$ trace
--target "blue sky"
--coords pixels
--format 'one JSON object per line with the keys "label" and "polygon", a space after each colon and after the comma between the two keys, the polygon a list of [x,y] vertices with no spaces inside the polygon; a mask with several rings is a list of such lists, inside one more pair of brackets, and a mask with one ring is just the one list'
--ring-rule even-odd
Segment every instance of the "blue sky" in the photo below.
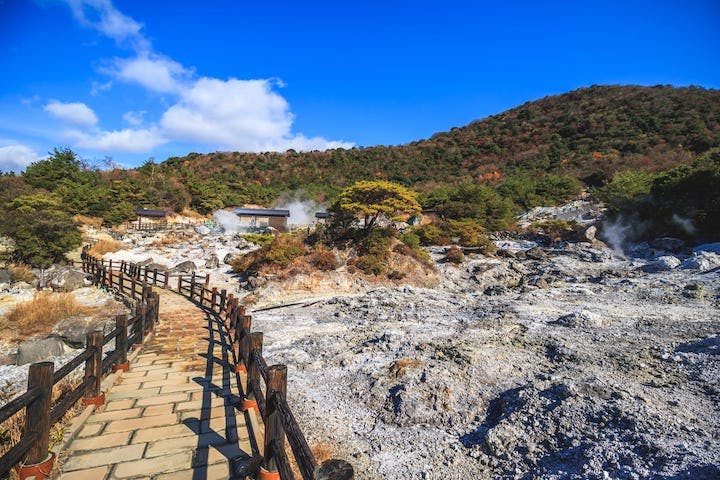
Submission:
{"label": "blue sky", "polygon": [[692,85],[720,88],[720,5],[717,1],[529,2],[519,1],[497,2],[293,2],[199,1],[0,0],[0,170],[20,170],[55,147],[70,147],[88,161],[100,165],[107,156],[120,165],[135,166],[152,157],[159,161],[191,152],[297,150],[407,143],[494,114],[531,100],[593,84]]}

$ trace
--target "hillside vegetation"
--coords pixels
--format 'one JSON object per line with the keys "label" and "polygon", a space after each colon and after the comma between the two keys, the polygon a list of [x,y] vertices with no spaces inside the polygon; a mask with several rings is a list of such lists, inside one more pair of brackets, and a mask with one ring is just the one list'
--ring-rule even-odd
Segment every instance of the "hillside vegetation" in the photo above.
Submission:
{"label": "hillside vegetation", "polygon": [[[697,223],[699,235],[715,235],[715,229],[701,227],[717,215],[701,204],[708,196],[686,195],[685,189],[700,186],[702,192],[718,192],[718,177],[714,173],[705,178],[702,172],[715,172],[713,151],[720,146],[720,91],[691,87],[594,86],[528,103],[508,111],[407,145],[305,152],[259,153],[221,152],[170,158],[158,164],[150,160],[137,169],[101,171],[89,167],[69,149],[55,149],[48,159],[31,164],[22,175],[0,174],[0,234],[14,238],[17,247],[12,260],[42,266],[58,260],[81,240],[73,224],[73,216],[94,217],[111,226],[133,218],[137,207],[157,207],[179,212],[189,208],[205,215],[220,208],[248,203],[270,205],[283,193],[296,192],[331,205],[342,189],[360,181],[391,181],[419,192],[418,201],[423,208],[436,208],[446,227],[454,230],[451,234],[473,240],[483,229],[513,229],[516,213],[543,204],[556,204],[577,195],[584,186],[606,189],[617,213],[629,209],[652,216],[676,214]],[[657,225],[647,231],[673,233],[676,222],[655,218]],[[419,232],[422,238],[447,237],[448,232]],[[677,204],[662,197],[671,193],[684,199]],[[673,178],[659,175],[666,170]]]}

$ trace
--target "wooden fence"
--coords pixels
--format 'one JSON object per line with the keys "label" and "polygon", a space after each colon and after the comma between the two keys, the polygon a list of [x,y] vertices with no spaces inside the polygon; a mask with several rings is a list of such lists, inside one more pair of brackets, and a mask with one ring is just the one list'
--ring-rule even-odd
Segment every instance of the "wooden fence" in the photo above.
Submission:
{"label": "wooden fence", "polygon": [[[133,281],[175,291],[205,310],[214,314],[222,323],[232,344],[233,369],[240,374],[241,381],[237,386],[242,400],[243,411],[254,409],[260,414],[264,425],[264,445],[260,446],[262,459],[262,469],[271,476],[278,475],[281,480],[294,480],[295,478],[285,451],[285,440],[289,445],[295,462],[303,480],[349,480],[353,478],[353,468],[348,462],[334,459],[318,464],[286,400],[287,368],[284,364],[268,366],[262,354],[263,332],[251,332],[252,319],[234,296],[209,285],[211,277],[192,274],[171,274],[128,262],[114,262],[95,259],[84,251],[82,257],[84,270],[94,274],[101,285],[109,283],[119,289],[119,278],[124,278],[124,289],[134,289]],[[177,282],[171,281],[176,276]]]}
{"label": "wooden fence", "polygon": [[[128,370],[127,352],[135,345],[143,343],[148,334],[152,332],[158,320],[159,304],[158,295],[149,285],[127,277],[120,272],[94,266],[94,283],[113,289],[126,298],[136,302],[135,314],[129,320],[126,314],[115,316],[115,328],[105,336],[101,330],[87,334],[85,349],[74,358],[55,371],[53,362],[41,362],[30,365],[28,377],[27,391],[0,408],[0,424],[5,422],[25,408],[25,424],[20,440],[0,458],[0,478],[5,478],[13,467],[17,466],[21,476],[36,474],[43,479],[52,467],[54,456],[48,453],[51,428],[82,398],[85,404],[103,405],[104,397],[100,391],[102,378],[111,371]],[[84,374],[80,383],[53,401],[53,388],[84,364]],[[103,349],[111,340],[115,340],[115,349],[104,354]]]}

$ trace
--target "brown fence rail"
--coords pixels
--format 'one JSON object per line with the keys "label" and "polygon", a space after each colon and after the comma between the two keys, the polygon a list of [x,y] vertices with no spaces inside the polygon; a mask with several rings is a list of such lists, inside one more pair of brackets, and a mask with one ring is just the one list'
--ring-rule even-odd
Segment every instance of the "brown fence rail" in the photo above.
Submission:
{"label": "brown fence rail", "polygon": [[[269,472],[278,472],[281,480],[294,480],[290,460],[284,451],[286,438],[289,445],[294,462],[303,480],[349,480],[353,478],[353,470],[351,465],[341,460],[332,460],[318,464],[286,400],[287,367],[283,365],[268,366],[262,355],[263,333],[251,331],[252,317],[245,314],[245,309],[233,295],[210,286],[210,275],[201,276],[194,273],[173,275],[128,262],[116,262],[99,260],[85,254],[83,258],[85,271],[93,273],[100,269],[100,284],[112,285],[116,289],[124,288],[128,291],[133,291],[132,280],[175,291],[216,316],[224,326],[231,342],[235,371],[240,373],[240,382],[237,387],[243,400],[243,410],[253,409],[259,413],[263,421],[265,442],[260,453],[263,459],[262,468]],[[177,277],[177,281],[170,282],[170,277]],[[114,268],[118,269],[115,274],[109,274]]]}
{"label": "brown fence rail", "polygon": [[[55,371],[53,362],[41,362],[30,365],[27,390],[0,408],[0,423],[5,422],[25,408],[26,420],[20,440],[0,458],[0,478],[5,478],[13,467],[24,468],[42,463],[48,459],[49,436],[51,427],[63,418],[68,411],[82,398],[86,404],[100,405],[105,400],[100,391],[102,378],[112,370],[127,370],[127,351],[135,344],[142,343],[158,322],[159,297],[147,283],[123,274],[123,270],[114,271],[111,265],[106,266],[96,261],[83,252],[83,266],[85,271],[93,274],[94,283],[114,290],[119,294],[136,302],[135,314],[130,319],[125,315],[116,316],[115,328],[106,335],[99,331],[89,333],[86,339],[86,348],[74,358]],[[84,369],[83,379],[78,385],[63,394],[53,402],[52,397],[53,388],[82,365]],[[115,349],[107,352],[103,358],[104,347],[114,339]]]}

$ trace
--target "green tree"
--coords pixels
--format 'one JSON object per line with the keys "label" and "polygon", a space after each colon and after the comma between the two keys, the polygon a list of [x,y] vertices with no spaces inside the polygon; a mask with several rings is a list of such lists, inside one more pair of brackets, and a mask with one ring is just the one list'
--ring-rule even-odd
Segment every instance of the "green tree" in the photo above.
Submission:
{"label": "green tree", "polygon": [[381,216],[394,220],[407,216],[419,214],[421,209],[417,199],[417,193],[403,186],[387,181],[361,181],[343,190],[336,201],[334,211],[344,217],[363,218],[364,224],[364,230],[366,234],[371,230]]}
{"label": "green tree", "polygon": [[70,215],[62,211],[60,201],[56,196],[40,193],[19,196],[7,204],[7,209],[0,225],[0,233],[11,237],[15,242],[15,248],[11,255],[13,260],[19,261],[37,267],[46,267],[53,263],[65,260],[65,253],[81,244],[81,236],[74,221]]}
{"label": "green tree", "polygon": [[82,165],[76,154],[71,149],[59,149],[55,148],[47,159],[38,161],[33,163],[27,167],[23,175],[25,182],[32,186],[49,190],[53,190],[60,184],[67,181],[72,181],[76,180],[81,170]]}

